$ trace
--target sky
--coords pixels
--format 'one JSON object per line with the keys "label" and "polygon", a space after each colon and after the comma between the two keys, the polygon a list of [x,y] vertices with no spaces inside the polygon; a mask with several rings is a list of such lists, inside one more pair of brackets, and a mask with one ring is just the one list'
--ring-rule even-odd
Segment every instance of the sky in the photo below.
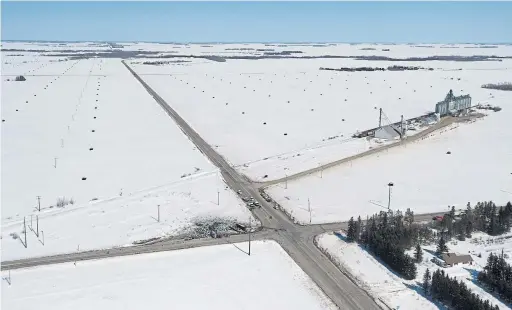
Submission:
{"label": "sky", "polygon": [[2,40],[94,41],[189,42],[351,42],[416,43],[512,43],[512,2],[317,2],[161,2],[148,2],[96,1],[92,2],[60,1],[55,2],[1,1],[1,30]]}

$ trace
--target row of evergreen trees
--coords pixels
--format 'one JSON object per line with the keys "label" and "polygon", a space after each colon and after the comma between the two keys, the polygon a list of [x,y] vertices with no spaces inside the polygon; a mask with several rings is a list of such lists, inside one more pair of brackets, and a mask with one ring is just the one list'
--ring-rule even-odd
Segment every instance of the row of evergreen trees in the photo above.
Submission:
{"label": "row of evergreen trees", "polygon": [[484,270],[480,272],[478,276],[478,280],[486,285],[492,292],[496,292],[501,298],[507,302],[512,303],[512,266],[505,261],[503,253],[500,255],[495,255],[492,252],[488,258],[487,264],[484,269]]}
{"label": "row of evergreen trees", "polygon": [[488,300],[484,300],[470,290],[463,281],[458,282],[455,278],[451,278],[442,270],[438,269],[431,274],[430,273],[429,269],[427,269],[423,278],[423,288],[426,295],[431,295],[433,299],[439,300],[442,303],[452,309],[459,310],[499,310],[498,305],[492,305]]}
{"label": "row of evergreen trees", "polygon": [[347,237],[348,241],[358,241],[363,244],[368,248],[378,257],[384,261],[387,265],[405,278],[410,280],[416,278],[416,267],[413,258],[405,253],[405,249],[410,248],[418,237],[414,233],[414,213],[408,209],[404,215],[399,211],[395,212],[391,211],[387,212],[382,212],[367,219],[366,225],[363,225],[360,216],[356,222],[352,217],[349,222]]}
{"label": "row of evergreen trees", "polygon": [[509,201],[504,207],[499,207],[491,201],[487,202],[478,202],[473,209],[469,203],[468,204],[466,210],[460,217],[460,219],[456,220],[455,210],[454,206],[449,213],[445,215],[441,223],[441,227],[445,235],[448,239],[455,237],[463,241],[466,237],[470,238],[473,231],[481,231],[493,236],[499,235],[509,231],[512,225],[512,205]]}

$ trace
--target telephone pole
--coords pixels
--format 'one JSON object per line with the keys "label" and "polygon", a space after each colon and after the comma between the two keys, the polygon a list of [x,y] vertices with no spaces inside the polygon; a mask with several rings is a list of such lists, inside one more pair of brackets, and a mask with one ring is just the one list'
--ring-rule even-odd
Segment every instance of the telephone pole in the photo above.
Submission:
{"label": "telephone pole", "polygon": [[38,210],[39,212],[41,208],[40,199],[41,201],[41,196],[37,196],[38,204]]}
{"label": "telephone pole", "polygon": [[220,205],[220,192],[221,191],[217,190],[217,205]]}
{"label": "telephone pole", "polygon": [[158,209],[157,212],[157,221],[160,222],[160,205],[158,205],[157,208]]}
{"label": "telephone pole", "polygon": [[312,219],[311,208],[310,204],[310,200],[308,197],[308,204],[309,218],[309,222],[311,225]]}
{"label": "telephone pole", "polygon": [[251,217],[249,217],[249,245],[248,254],[250,257],[251,253],[251,228],[252,224]]}
{"label": "telephone pole", "polygon": [[27,234],[26,229],[26,225],[25,216],[24,218],[24,237],[25,243],[24,245],[26,249],[27,247],[27,241],[26,232]]}
{"label": "telephone pole", "polygon": [[391,194],[391,190],[394,185],[391,181],[390,183],[388,183],[389,192],[388,197],[388,210],[390,210],[390,206]]}
{"label": "telephone pole", "polygon": [[36,229],[37,233],[36,231],[36,236],[39,237],[39,224],[38,215],[36,215]]}

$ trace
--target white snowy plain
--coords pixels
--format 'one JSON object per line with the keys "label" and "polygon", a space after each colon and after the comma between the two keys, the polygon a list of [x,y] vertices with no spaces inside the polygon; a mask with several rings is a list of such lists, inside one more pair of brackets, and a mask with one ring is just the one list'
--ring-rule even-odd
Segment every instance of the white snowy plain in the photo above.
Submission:
{"label": "white snowy plain", "polygon": [[[38,309],[42,310],[117,309],[192,309],[233,310],[243,309],[250,310],[271,309],[320,310],[337,309],[334,305],[295,263],[278,244],[272,241],[251,242],[251,256],[242,251],[248,251],[248,243],[231,244],[160,253],[144,254],[132,256],[80,262],[63,264],[10,271],[11,285],[2,280],[2,299],[1,304],[3,309],[18,310]],[[8,272],[2,272],[2,277],[8,277]]]}
{"label": "white snowy plain", "polygon": [[[229,60],[220,63],[207,60],[179,58],[173,61],[187,61],[162,65],[143,65],[143,61],[159,61],[163,59],[132,60],[132,65],[138,73],[143,74],[148,83],[165,99],[212,145],[243,173],[258,182],[275,179],[360,153],[378,145],[365,139],[353,139],[352,135],[358,131],[377,127],[380,107],[392,122],[399,121],[402,114],[406,119],[434,111],[436,102],[442,101],[450,88],[457,94],[470,94],[473,98],[473,104],[488,100],[490,91],[479,89],[482,84],[507,80],[512,62],[506,59],[501,62],[483,62],[479,63],[418,61],[414,62],[363,61],[351,59],[293,59]],[[416,66],[435,69],[431,71],[339,72],[331,71],[320,71],[319,67],[386,67],[392,65]],[[407,47],[411,53],[422,53],[426,49],[418,47]],[[301,47],[304,51],[321,50],[328,54],[329,49]],[[496,51],[510,51],[509,46],[500,46]],[[466,53],[469,49],[457,49]]]}
{"label": "white snowy plain", "polygon": [[[435,132],[420,140],[352,161],[324,171],[282,184],[272,186],[266,190],[277,202],[295,217],[298,222],[309,223],[308,200],[311,207],[312,223],[319,223],[344,221],[352,217],[371,215],[387,209],[389,194],[388,183],[392,182],[391,209],[404,211],[408,208],[417,213],[446,212],[449,206],[463,207],[469,202],[473,203],[491,200],[499,204],[512,200],[512,133],[510,120],[512,116],[512,93],[495,91],[480,88],[481,84],[495,76],[505,78],[501,70],[500,73],[472,77],[471,82],[474,86],[467,88],[475,100],[503,107],[501,112],[485,112],[489,115],[470,123],[459,123]],[[510,75],[512,71],[504,71]]]}
{"label": "white snowy plain", "polygon": [[[373,296],[393,309],[445,309],[440,305],[425,297],[422,292],[421,285],[424,272],[428,267],[431,273],[440,267],[431,262],[436,245],[423,247],[430,251],[423,251],[423,261],[417,265],[417,278],[409,281],[398,276],[356,243],[348,243],[341,239],[344,234],[327,233],[318,237],[318,246],[329,253],[338,264],[347,271],[358,284]],[[447,274],[465,282],[472,291],[483,299],[487,299],[493,304],[498,305],[500,309],[509,309],[509,307],[477,285],[473,280],[473,275],[483,267],[490,252],[485,250],[487,246],[467,240],[463,242],[458,241],[456,246],[452,243],[448,245],[450,250],[460,254],[473,253],[483,253],[482,258],[471,255],[476,261],[476,265],[464,265],[446,268],[442,268]],[[512,251],[512,242],[500,243],[505,246],[508,251]],[[481,239],[483,234],[477,233],[472,240]]]}
{"label": "white snowy plain", "polygon": [[[76,251],[78,247],[83,250],[128,245],[135,241],[168,236],[181,232],[198,218],[217,217],[248,222],[251,215],[243,203],[232,191],[228,190],[218,170],[202,155],[154,100],[121,63],[121,59],[97,59],[51,62],[45,57],[35,58],[29,63],[26,57],[5,60],[19,62],[8,73],[30,73],[25,82],[2,81],[2,159],[2,226],[1,237],[3,261],[7,260],[63,253]],[[22,244],[17,236],[23,238],[24,220],[35,229],[38,215],[40,236],[27,229],[27,249]],[[60,208],[55,205],[60,196],[75,202]],[[156,223],[158,205],[160,205],[161,221]],[[41,211],[37,210],[37,196],[41,196]]]}

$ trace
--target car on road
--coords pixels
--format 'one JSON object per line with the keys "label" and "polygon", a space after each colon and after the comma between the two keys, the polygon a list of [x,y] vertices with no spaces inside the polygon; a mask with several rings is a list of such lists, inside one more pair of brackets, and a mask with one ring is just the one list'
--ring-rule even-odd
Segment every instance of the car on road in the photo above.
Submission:
{"label": "car on road", "polygon": [[245,202],[248,202],[252,200],[248,197],[244,197],[241,199]]}

